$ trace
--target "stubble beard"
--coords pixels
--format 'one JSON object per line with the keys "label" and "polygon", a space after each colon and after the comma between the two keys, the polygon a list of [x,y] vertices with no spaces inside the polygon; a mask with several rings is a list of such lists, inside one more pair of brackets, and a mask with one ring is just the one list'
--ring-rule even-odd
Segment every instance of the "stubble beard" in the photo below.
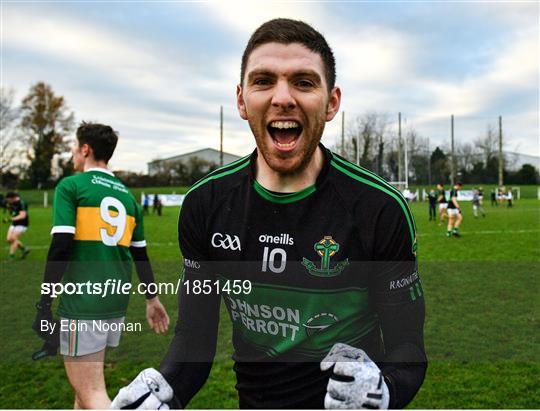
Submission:
{"label": "stubble beard", "polygon": [[274,154],[276,150],[268,140],[266,128],[263,126],[259,127],[250,120],[248,122],[255,138],[257,147],[259,152],[263,157],[267,165],[274,171],[285,176],[292,176],[297,175],[304,171],[310,163],[319,144],[324,130],[325,123],[323,118],[312,131],[304,129],[302,139],[305,140],[301,149],[298,153],[290,154],[286,153],[280,154],[279,152]]}

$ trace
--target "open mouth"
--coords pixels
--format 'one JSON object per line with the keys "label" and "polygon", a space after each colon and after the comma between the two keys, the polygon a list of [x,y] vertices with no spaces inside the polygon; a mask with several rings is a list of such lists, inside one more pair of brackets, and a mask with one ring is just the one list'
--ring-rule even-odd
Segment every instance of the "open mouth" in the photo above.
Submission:
{"label": "open mouth", "polygon": [[302,132],[302,126],[296,121],[287,120],[289,121],[273,121],[268,124],[267,129],[276,147],[282,151],[290,151],[294,148],[299,137]]}

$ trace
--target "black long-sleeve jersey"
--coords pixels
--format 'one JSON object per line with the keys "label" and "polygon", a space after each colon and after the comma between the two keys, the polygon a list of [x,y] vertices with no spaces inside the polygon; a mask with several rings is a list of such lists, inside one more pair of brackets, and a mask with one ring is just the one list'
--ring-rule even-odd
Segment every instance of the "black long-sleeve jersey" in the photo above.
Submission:
{"label": "black long-sleeve jersey", "polygon": [[25,211],[26,213],[26,217],[22,219],[16,221],[12,221],[11,224],[14,226],[29,226],[29,221],[28,206],[26,202],[21,199],[11,204],[10,209],[11,217],[14,217],[18,215],[21,211]]}
{"label": "black long-sleeve jersey", "polygon": [[325,157],[324,165],[314,185],[296,193],[281,194],[268,191],[255,180],[256,152],[214,172],[193,186],[185,198],[179,220],[179,244],[184,257],[184,274],[182,290],[179,296],[179,317],[173,341],[161,366],[161,371],[174,389],[177,401],[184,407],[206,381],[215,354],[220,302],[222,297],[232,321],[235,368],[240,408],[323,408],[329,372],[320,372],[319,363],[335,343],[342,342],[363,349],[380,367],[389,387],[392,407],[404,407],[415,395],[423,381],[427,365],[423,342],[424,300],[416,263],[416,238],[414,221],[406,201],[396,189],[374,174],[347,161],[320,145]]}

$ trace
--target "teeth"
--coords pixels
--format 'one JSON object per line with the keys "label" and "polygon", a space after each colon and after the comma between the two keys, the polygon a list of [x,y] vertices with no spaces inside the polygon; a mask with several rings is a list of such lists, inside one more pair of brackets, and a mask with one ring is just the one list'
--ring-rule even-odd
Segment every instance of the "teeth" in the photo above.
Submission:
{"label": "teeth", "polygon": [[274,121],[270,123],[270,126],[274,128],[283,129],[295,128],[299,127],[299,124],[297,122],[293,121]]}
{"label": "teeth", "polygon": [[276,144],[281,148],[290,148],[294,146],[296,142],[294,141],[293,141],[289,143],[281,143],[276,141]]}

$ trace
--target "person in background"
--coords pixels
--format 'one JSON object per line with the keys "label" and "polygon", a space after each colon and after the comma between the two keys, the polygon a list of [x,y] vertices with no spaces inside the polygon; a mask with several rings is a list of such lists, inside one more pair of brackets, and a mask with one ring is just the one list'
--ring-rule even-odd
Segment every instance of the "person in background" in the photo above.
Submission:
{"label": "person in background", "polygon": [[448,205],[447,201],[446,200],[446,195],[445,191],[444,186],[441,182],[437,186],[437,201],[439,205],[439,225],[442,225],[446,216],[446,212]]}
{"label": "person in background", "polygon": [[507,193],[506,197],[507,203],[508,201],[507,207],[510,208],[512,207],[513,195],[512,189],[510,186],[508,189],[508,193]]}
{"label": "person in background", "polygon": [[29,223],[28,205],[20,197],[18,193],[14,192],[8,192],[6,195],[6,200],[10,213],[10,217],[4,218],[3,222],[11,222],[7,234],[6,239],[9,244],[9,260],[14,260],[17,250],[21,250],[21,259],[24,259],[30,251],[22,242],[21,239],[22,235],[27,231]]}
{"label": "person in background", "polygon": [[157,206],[157,210],[158,216],[161,216],[162,214],[162,208],[163,204],[161,199],[158,195]]}
{"label": "person in background", "polygon": [[148,193],[144,195],[143,206],[143,213],[144,215],[148,215],[149,213],[149,209],[148,211],[150,200]]}
{"label": "person in background", "polygon": [[506,200],[506,188],[503,186],[498,189],[498,205],[501,206],[503,205],[505,200]]}
{"label": "person in background", "polygon": [[448,217],[447,237],[451,237],[451,235],[456,237],[460,237],[459,231],[459,227],[462,221],[462,216],[459,203],[458,202],[458,193],[462,187],[462,183],[458,182],[453,186],[453,188],[450,192],[447,209]]}
{"label": "person in background", "polygon": [[497,202],[496,193],[494,189],[492,189],[490,199],[491,197],[491,205],[492,207],[497,205]]}
{"label": "person in background", "polygon": [[482,186],[481,185],[478,189],[478,191],[480,202],[480,206],[483,206],[484,190]]}
{"label": "person in background", "polygon": [[161,216],[162,214],[162,204],[158,194],[156,194],[154,195],[153,204],[153,213],[154,215],[157,211],[158,216]]}
{"label": "person in background", "polygon": [[[166,332],[169,324],[169,318],[158,296],[149,285],[155,285],[154,274],[147,254],[141,207],[130,192],[108,167],[108,163],[116,148],[118,135],[109,125],[83,122],[77,130],[75,143],[72,149],[74,170],[81,172],[62,179],[56,187],[54,199],[52,237],[42,282],[40,299],[36,305],[37,313],[31,328],[48,343],[55,334],[63,357],[66,374],[75,394],[74,409],[107,409],[111,403],[105,386],[104,368],[105,354],[109,347],[119,346],[130,294],[117,291],[95,293],[96,289],[106,290],[107,284],[114,283],[121,284],[131,283],[132,265],[135,266],[139,282],[145,285],[146,317],[149,325],[157,334]],[[60,295],[57,313],[63,328],[53,322],[51,284],[77,284],[79,292]],[[80,285],[92,283],[92,292]]]}
{"label": "person in background", "polygon": [[484,218],[485,216],[485,212],[482,206],[481,205],[481,198],[478,190],[475,189],[473,192],[473,197],[472,201],[473,211],[474,218],[478,218],[478,212],[479,210]]}
{"label": "person in background", "polygon": [[429,208],[429,221],[435,221],[436,219],[436,211],[437,197],[434,190],[433,189],[429,192],[428,196]]}

